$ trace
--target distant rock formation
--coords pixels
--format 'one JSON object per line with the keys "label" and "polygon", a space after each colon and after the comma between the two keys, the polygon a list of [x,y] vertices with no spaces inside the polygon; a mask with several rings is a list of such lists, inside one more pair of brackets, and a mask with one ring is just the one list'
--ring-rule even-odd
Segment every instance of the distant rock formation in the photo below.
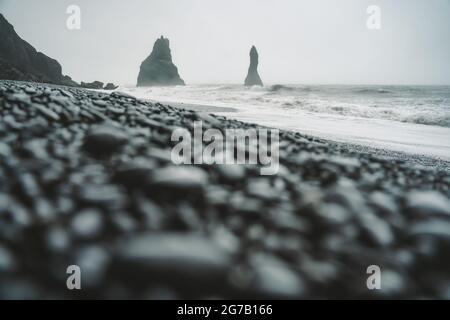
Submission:
{"label": "distant rock formation", "polygon": [[1,13],[0,16],[0,79],[29,81],[65,85],[77,85],[70,78],[62,75],[62,67],[57,61],[36,50],[28,43],[19,37],[14,28],[5,18]]}
{"label": "distant rock formation", "polygon": [[104,90],[114,90],[118,88],[119,87],[113,84],[115,83],[107,83],[104,87],[104,83],[100,81],[94,81],[89,83],[81,82],[81,85],[80,85],[82,88],[99,90],[103,89]]}
{"label": "distant rock formation", "polygon": [[80,85],[82,88],[100,90],[100,89],[107,90],[114,90],[118,88],[119,87],[113,84],[115,83],[107,83],[104,87],[104,83],[100,81],[94,81],[89,83],[81,82],[81,85]]}
{"label": "distant rock formation", "polygon": [[107,84],[104,88],[104,90],[114,90],[118,88],[118,86],[117,86],[112,83],[107,83]]}
{"label": "distant rock formation", "polygon": [[103,89],[103,82],[97,81],[96,81],[89,83],[81,82],[81,86],[82,88],[93,89]]}
{"label": "distant rock formation", "polygon": [[248,74],[245,80],[245,86],[255,86],[253,85],[263,86],[263,84],[257,70],[259,61],[258,60],[258,54],[257,50],[255,46],[252,46],[251,50],[250,51],[250,65],[248,70]]}
{"label": "distant rock formation", "polygon": [[62,83],[60,84],[67,86],[75,87],[79,87],[80,85],[76,82],[69,76],[65,75],[63,75],[62,79]]}
{"label": "distant rock formation", "polygon": [[142,62],[137,82],[137,86],[162,86],[181,85],[185,85],[184,81],[180,78],[177,67],[173,63],[168,39],[161,36],[161,38],[157,39],[155,43],[151,54]]}

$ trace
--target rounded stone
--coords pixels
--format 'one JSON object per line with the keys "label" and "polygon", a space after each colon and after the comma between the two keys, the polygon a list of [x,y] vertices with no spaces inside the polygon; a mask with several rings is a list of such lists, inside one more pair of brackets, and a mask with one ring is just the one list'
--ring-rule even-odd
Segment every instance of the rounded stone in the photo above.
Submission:
{"label": "rounded stone", "polygon": [[110,126],[102,126],[93,128],[89,131],[85,138],[83,146],[86,151],[92,155],[101,157],[104,156],[109,156],[118,151],[127,143],[128,139],[127,134],[123,131],[117,128]]}

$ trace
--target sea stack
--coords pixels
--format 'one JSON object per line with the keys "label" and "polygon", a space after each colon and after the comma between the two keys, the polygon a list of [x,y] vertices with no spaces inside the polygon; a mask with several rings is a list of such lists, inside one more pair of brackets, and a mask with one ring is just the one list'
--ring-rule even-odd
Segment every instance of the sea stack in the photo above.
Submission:
{"label": "sea stack", "polygon": [[251,50],[250,51],[250,65],[248,70],[248,74],[245,80],[245,86],[263,86],[263,84],[258,72],[257,68],[258,68],[259,59],[257,50],[255,46],[252,46]]}
{"label": "sea stack", "polygon": [[0,16],[0,79],[38,82],[65,85],[76,86],[77,84],[68,77],[62,75],[62,68],[59,62],[38,51],[32,46],[24,40],[15,32],[14,28],[1,13]]}
{"label": "sea stack", "polygon": [[177,67],[173,63],[168,39],[161,36],[155,43],[151,54],[142,62],[137,82],[137,86],[162,86],[185,85],[184,81],[180,78]]}

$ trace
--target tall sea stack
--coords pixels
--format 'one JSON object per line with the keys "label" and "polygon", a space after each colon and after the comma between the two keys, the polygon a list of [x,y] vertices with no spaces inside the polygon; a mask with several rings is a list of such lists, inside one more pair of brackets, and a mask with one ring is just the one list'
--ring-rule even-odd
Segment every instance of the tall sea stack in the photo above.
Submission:
{"label": "tall sea stack", "polygon": [[0,79],[27,81],[49,83],[53,84],[78,85],[68,77],[62,75],[62,66],[55,60],[38,51],[32,46],[24,40],[15,32],[14,28],[5,18],[1,13],[0,15]]}
{"label": "tall sea stack", "polygon": [[245,86],[252,86],[256,85],[259,86],[263,86],[263,84],[257,70],[258,66],[258,54],[257,50],[255,46],[252,46],[251,50],[250,51],[250,65],[248,70],[248,74],[245,80]]}
{"label": "tall sea stack", "polygon": [[162,86],[181,85],[185,85],[184,81],[180,78],[177,67],[173,64],[172,60],[171,51],[169,45],[169,39],[162,37],[157,39],[155,43],[151,54],[142,62],[137,82],[137,86]]}

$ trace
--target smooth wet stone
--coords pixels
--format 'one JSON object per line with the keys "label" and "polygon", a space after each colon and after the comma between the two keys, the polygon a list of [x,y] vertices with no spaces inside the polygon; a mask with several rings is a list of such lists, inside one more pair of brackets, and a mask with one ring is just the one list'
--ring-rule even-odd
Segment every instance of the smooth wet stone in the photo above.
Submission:
{"label": "smooth wet stone", "polygon": [[59,213],[63,214],[64,215],[68,215],[74,209],[75,205],[73,200],[63,196],[57,199],[55,205]]}
{"label": "smooth wet stone", "polygon": [[170,166],[161,169],[155,170],[152,175],[152,181],[154,185],[171,188],[178,189],[193,190],[201,188],[207,184],[208,180],[208,176],[205,171],[197,167],[193,166]]}
{"label": "smooth wet stone", "polygon": [[376,290],[375,295],[381,298],[396,298],[404,296],[407,294],[407,290],[411,288],[409,283],[410,279],[405,278],[405,277],[402,273],[395,270],[386,269],[382,269],[381,275],[381,279],[382,289],[380,290]]}
{"label": "smooth wet stone", "polygon": [[228,201],[232,209],[237,212],[243,214],[243,217],[248,218],[252,217],[253,218],[260,216],[261,210],[263,206],[263,202],[259,199],[251,198],[246,198],[243,193],[235,192]]}
{"label": "smooth wet stone", "polygon": [[46,149],[47,145],[47,141],[44,139],[34,139],[30,141],[25,142],[23,146],[22,151],[29,155],[30,157],[38,159],[45,159],[49,156]]}
{"label": "smooth wet stone", "polygon": [[432,215],[441,215],[446,216],[450,218],[450,202],[449,198],[435,191],[412,191],[407,195],[406,204],[408,211],[415,214],[425,217]]}
{"label": "smooth wet stone", "polygon": [[145,233],[129,237],[120,242],[118,250],[121,262],[125,268],[136,268],[135,271],[139,270],[150,276],[154,273],[168,277],[173,277],[182,278],[186,281],[202,278],[214,278],[224,276],[231,263],[229,255],[219,246],[215,245],[210,239],[200,235],[176,233]]}
{"label": "smooth wet stone", "polygon": [[30,102],[30,98],[28,94],[22,93],[13,93],[15,94],[6,95],[6,99],[11,102],[15,102],[24,103],[28,104]]}
{"label": "smooth wet stone", "polygon": [[2,157],[7,158],[11,156],[11,148],[7,144],[0,142],[0,157]]}
{"label": "smooth wet stone", "polygon": [[14,224],[15,226],[24,227],[29,226],[32,220],[29,212],[23,205],[19,203],[11,197],[7,195],[0,193],[0,221],[3,220],[3,222],[8,222],[8,224]]}
{"label": "smooth wet stone", "polygon": [[22,129],[23,127],[23,125],[15,120],[13,116],[8,115],[3,117],[3,121],[6,127],[10,130],[16,130],[18,131]]}
{"label": "smooth wet stone", "polygon": [[40,187],[38,183],[33,175],[29,173],[25,173],[20,175],[19,179],[22,190],[23,193],[27,196],[32,199],[38,196],[41,192]]}
{"label": "smooth wet stone", "polygon": [[100,126],[98,127],[94,127],[86,136],[83,146],[86,151],[93,155],[98,156],[109,156],[118,151],[127,143],[128,139],[127,134],[123,131],[117,128],[110,126]]}
{"label": "smooth wet stone", "polygon": [[263,225],[255,223],[254,223],[247,228],[245,236],[247,240],[249,240],[253,242],[260,242],[265,238],[267,234],[267,230],[265,229]]}
{"label": "smooth wet stone", "polygon": [[223,165],[216,165],[216,168],[221,178],[228,182],[237,182],[241,180],[245,177],[245,165],[231,164],[229,165],[225,164]]}
{"label": "smooth wet stone", "polygon": [[59,115],[48,107],[43,105],[37,104],[33,104],[34,108],[36,109],[44,116],[48,119],[51,120],[56,121],[60,120],[60,119]]}
{"label": "smooth wet stone", "polygon": [[142,218],[147,227],[151,229],[161,229],[164,224],[164,220],[168,217],[164,213],[162,208],[154,202],[148,199],[141,197],[134,200],[133,202],[136,206],[138,211],[142,216]]}
{"label": "smooth wet stone", "polygon": [[0,245],[0,275],[5,272],[11,272],[15,270],[16,264],[15,260],[11,253],[7,248]]}
{"label": "smooth wet stone", "polygon": [[384,212],[391,214],[397,214],[398,210],[398,206],[393,197],[384,193],[378,192],[376,192],[371,195],[370,200],[373,205],[377,208]]}
{"label": "smooth wet stone", "polygon": [[206,196],[208,200],[208,202],[212,205],[218,205],[218,206],[222,205],[226,205],[229,197],[230,192],[220,187],[218,187],[210,186],[206,191]]}
{"label": "smooth wet stone", "polygon": [[216,227],[213,232],[212,237],[215,243],[223,249],[230,254],[234,254],[238,251],[240,244],[240,243],[239,239],[228,230],[225,226],[221,225],[221,226]]}
{"label": "smooth wet stone", "polygon": [[27,114],[27,113],[17,106],[15,106],[12,111],[14,115],[18,120],[22,121],[26,120]]}
{"label": "smooth wet stone", "polygon": [[104,280],[110,261],[110,257],[107,251],[103,248],[99,246],[89,246],[82,248],[76,252],[75,257],[76,265],[78,265],[82,271],[82,285],[87,288],[99,287]]}
{"label": "smooth wet stone", "polygon": [[55,209],[51,202],[44,198],[39,198],[34,201],[33,212],[35,213],[36,217],[42,221],[51,221],[56,215]]}
{"label": "smooth wet stone", "polygon": [[61,227],[52,227],[47,233],[47,245],[49,249],[50,250],[56,252],[62,252],[68,249],[70,245],[70,237],[67,231]]}
{"label": "smooth wet stone", "polygon": [[70,98],[74,98],[74,95],[67,90],[61,89],[59,89],[59,92],[64,96]]}
{"label": "smooth wet stone", "polygon": [[267,178],[257,178],[250,180],[247,184],[246,188],[248,195],[256,197],[265,200],[269,201],[277,198],[278,194],[274,187],[270,184],[270,180]]}
{"label": "smooth wet stone", "polygon": [[355,214],[359,214],[366,209],[365,200],[362,195],[357,189],[353,181],[346,178],[340,178],[337,183],[335,187],[329,192],[325,193],[324,200],[325,202],[334,203],[338,204],[345,208],[352,211]]}
{"label": "smooth wet stone", "polygon": [[330,262],[325,260],[316,260],[310,257],[306,256],[302,258],[300,266],[301,271],[307,276],[307,278],[315,282],[324,284],[334,281],[339,278],[339,264]]}
{"label": "smooth wet stone", "polygon": [[103,226],[103,219],[101,214],[99,211],[92,209],[85,209],[75,215],[71,222],[71,228],[74,234],[79,237],[88,239],[93,238],[99,236],[102,230]]}
{"label": "smooth wet stone", "polygon": [[337,204],[323,204],[319,206],[317,212],[318,216],[324,224],[330,227],[335,227],[348,222],[352,217],[351,213],[343,207]]}
{"label": "smooth wet stone", "polygon": [[147,154],[152,158],[158,160],[162,162],[172,162],[171,153],[171,151],[167,149],[165,149],[157,148],[153,146],[148,150]]}
{"label": "smooth wet stone", "polygon": [[95,100],[94,99],[93,104],[100,107],[107,107],[108,103],[107,101],[101,100]]}
{"label": "smooth wet stone", "polygon": [[392,229],[388,223],[381,219],[371,212],[362,212],[358,215],[358,219],[362,232],[361,236],[368,241],[369,245],[373,245],[383,247],[391,245],[395,239]]}
{"label": "smooth wet stone", "polygon": [[28,94],[35,94],[37,92],[36,89],[35,89],[31,87],[26,87],[25,89],[24,87],[24,91]]}
{"label": "smooth wet stone", "polygon": [[400,213],[399,206],[395,200],[395,198],[390,195],[380,192],[376,192],[371,195],[369,202],[374,208],[374,212],[377,212],[378,216],[382,219],[389,223],[392,227],[399,228],[404,228],[406,221],[406,216]]}
{"label": "smooth wet stone", "polygon": [[287,265],[277,258],[270,256],[259,255],[251,258],[250,262],[254,273],[254,278],[251,289],[255,294],[263,298],[278,299],[293,299],[303,297],[307,291],[305,284],[298,274],[295,274]]}
{"label": "smooth wet stone", "polygon": [[109,185],[105,184],[103,185],[84,185],[80,191],[79,199],[87,204],[96,205],[102,206],[110,208],[120,208],[125,202],[125,198],[123,192],[123,190],[114,185]]}
{"label": "smooth wet stone", "polygon": [[201,221],[198,210],[192,207],[192,206],[185,203],[181,203],[181,204],[177,206],[177,220],[181,223],[183,227],[188,229],[191,230],[198,230],[200,225],[201,225]]}
{"label": "smooth wet stone", "polygon": [[108,110],[111,112],[116,115],[120,115],[124,114],[126,110],[124,108],[118,107],[114,107],[110,106],[109,105]]}
{"label": "smooth wet stone", "polygon": [[49,123],[45,118],[41,117],[36,117],[29,121],[28,120],[26,124],[24,127],[27,136],[30,136],[30,138],[35,137],[42,137],[49,133],[50,132]]}
{"label": "smooth wet stone", "polygon": [[447,241],[450,241],[450,221],[439,219],[433,219],[435,220],[430,220],[418,222],[413,224],[408,230],[410,235],[417,236],[424,235],[431,236],[444,239],[447,239]]}
{"label": "smooth wet stone", "polygon": [[113,224],[120,232],[125,232],[123,233],[134,231],[138,228],[138,224],[135,219],[129,215],[125,212],[117,212],[113,214],[112,214],[110,218]]}
{"label": "smooth wet stone", "polygon": [[272,212],[272,215],[271,215],[274,227],[278,228],[284,231],[289,231],[301,233],[308,233],[311,229],[311,223],[305,219],[294,214],[290,212],[284,212],[279,210],[275,208]]}
{"label": "smooth wet stone", "polygon": [[114,180],[130,188],[140,188],[145,189],[151,186],[152,182],[152,173],[155,166],[152,162],[150,162],[143,164],[130,164],[123,167],[118,170],[115,175]]}

